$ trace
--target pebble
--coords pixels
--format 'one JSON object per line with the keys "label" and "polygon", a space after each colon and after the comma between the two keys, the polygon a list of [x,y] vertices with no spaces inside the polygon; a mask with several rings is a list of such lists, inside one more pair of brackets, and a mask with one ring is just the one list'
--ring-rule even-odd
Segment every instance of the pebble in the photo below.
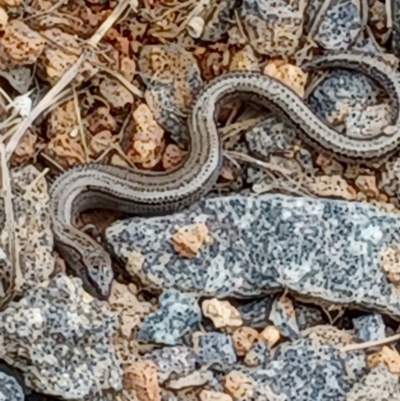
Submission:
{"label": "pebble", "polygon": [[209,333],[200,333],[194,337],[194,349],[197,354],[200,365],[206,365],[220,371],[227,371],[236,363],[237,359],[233,344],[232,338],[226,334],[215,332],[211,332]]}
{"label": "pebble", "polygon": [[353,319],[354,331],[356,339],[362,342],[375,341],[382,340],[386,338],[385,329],[385,325],[382,316],[379,314],[375,313],[361,316]]}

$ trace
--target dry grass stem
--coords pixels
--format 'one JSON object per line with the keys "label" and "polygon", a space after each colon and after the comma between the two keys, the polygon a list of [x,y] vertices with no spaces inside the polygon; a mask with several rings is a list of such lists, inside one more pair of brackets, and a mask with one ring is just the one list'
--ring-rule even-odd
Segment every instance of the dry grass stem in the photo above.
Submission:
{"label": "dry grass stem", "polygon": [[94,65],[104,72],[105,72],[111,75],[115,78],[119,80],[132,94],[138,97],[143,98],[144,96],[143,91],[142,91],[130,82],[118,72],[113,70],[98,63],[93,63],[93,65]]}
{"label": "dry grass stem", "polygon": [[11,266],[11,273],[10,284],[4,297],[0,303],[0,310],[12,299],[13,295],[18,289],[22,287],[23,281],[19,257],[20,249],[15,233],[15,223],[13,205],[13,199],[10,173],[8,168],[4,143],[0,143],[0,148],[2,188],[2,192],[4,200],[4,208],[6,219],[6,229],[8,233],[8,250]]}
{"label": "dry grass stem", "polygon": [[79,71],[79,69],[85,58],[85,53],[83,53],[76,62],[50,90],[23,121],[15,132],[6,146],[6,155],[7,161],[9,161],[13,153],[27,129],[31,126],[38,116],[50,107],[59,94],[75,77]]}
{"label": "dry grass stem", "polygon": [[347,352],[351,351],[364,349],[379,346],[384,345],[400,340],[400,334],[396,334],[394,335],[381,340],[364,342],[359,344],[350,344],[340,349],[340,352]]}
{"label": "dry grass stem", "polygon": [[257,117],[253,118],[247,119],[246,120],[231,124],[222,128],[217,131],[219,131],[221,135],[221,139],[224,141],[230,138],[235,136],[242,131],[246,130],[246,132],[257,124],[264,120],[267,117]]}
{"label": "dry grass stem", "polygon": [[76,88],[73,88],[73,92],[74,104],[75,112],[78,124],[80,137],[85,156],[85,161],[88,162],[89,160],[89,152],[86,140],[85,130],[83,124],[82,120],[81,115],[77,93],[75,89]]}
{"label": "dry grass stem", "polygon": [[100,41],[108,31],[115,23],[127,9],[129,7],[131,10],[130,1],[128,0],[120,0],[119,4],[117,5],[109,16],[102,24],[92,37],[87,41],[87,44],[94,48],[95,48]]}

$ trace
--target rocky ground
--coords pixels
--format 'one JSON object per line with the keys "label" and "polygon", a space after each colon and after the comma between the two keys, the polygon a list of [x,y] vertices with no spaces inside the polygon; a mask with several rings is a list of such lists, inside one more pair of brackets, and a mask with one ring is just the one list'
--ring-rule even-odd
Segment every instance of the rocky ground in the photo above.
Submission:
{"label": "rocky ground", "polygon": [[96,210],[79,216],[78,227],[89,227],[113,255],[115,276],[110,297],[104,302],[92,297],[55,250],[49,207],[49,185],[57,175],[73,166],[91,162],[160,171],[174,169],[188,152],[187,116],[194,98],[206,82],[229,71],[252,70],[274,77],[292,88],[320,118],[332,124],[339,133],[363,140],[372,137],[392,119],[391,96],[373,80],[357,72],[340,69],[318,73],[301,69],[302,64],[321,52],[353,50],[381,55],[391,69],[397,69],[400,55],[400,2],[375,0],[241,0],[119,0],[0,0],[0,155],[2,188],[0,206],[0,401],[317,401],[400,401],[400,278],[399,155],[372,165],[347,164],[312,149],[299,140],[296,131],[271,112],[235,101],[221,108],[218,118],[225,156],[219,179],[208,198],[177,214],[143,218]]}

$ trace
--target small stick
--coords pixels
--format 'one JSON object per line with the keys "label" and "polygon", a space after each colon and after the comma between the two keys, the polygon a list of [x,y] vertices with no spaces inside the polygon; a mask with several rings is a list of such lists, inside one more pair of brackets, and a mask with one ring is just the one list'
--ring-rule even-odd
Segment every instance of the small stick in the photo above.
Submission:
{"label": "small stick", "polygon": [[400,340],[400,334],[396,334],[394,335],[381,340],[371,341],[365,342],[358,344],[350,344],[340,349],[340,352],[346,352],[355,350],[359,350],[369,348],[387,344]]}

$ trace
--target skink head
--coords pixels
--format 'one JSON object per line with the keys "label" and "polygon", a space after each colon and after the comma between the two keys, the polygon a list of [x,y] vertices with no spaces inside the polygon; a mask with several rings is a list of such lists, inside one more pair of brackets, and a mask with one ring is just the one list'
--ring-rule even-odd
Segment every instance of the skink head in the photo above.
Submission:
{"label": "skink head", "polygon": [[91,238],[75,228],[71,226],[65,226],[63,227],[58,227],[56,238],[57,249],[68,265],[68,266],[82,281],[84,289],[94,297],[104,300],[109,297],[114,276],[110,256],[100,245]]}
{"label": "skink head", "polygon": [[112,283],[114,276],[112,268],[111,261],[109,254],[99,247],[99,248],[93,251],[83,259],[85,267],[85,272],[89,283],[91,288],[96,292],[97,297],[104,300],[108,298],[110,294],[111,288]]}

